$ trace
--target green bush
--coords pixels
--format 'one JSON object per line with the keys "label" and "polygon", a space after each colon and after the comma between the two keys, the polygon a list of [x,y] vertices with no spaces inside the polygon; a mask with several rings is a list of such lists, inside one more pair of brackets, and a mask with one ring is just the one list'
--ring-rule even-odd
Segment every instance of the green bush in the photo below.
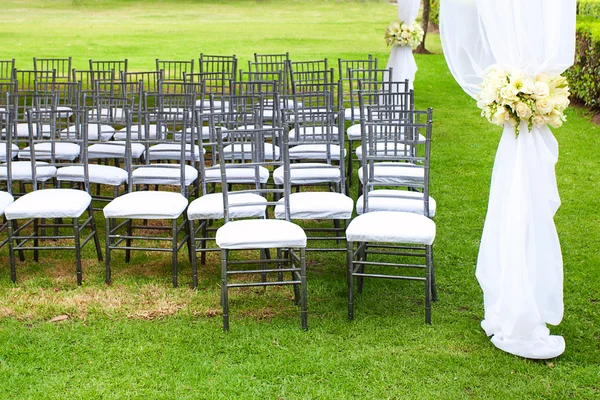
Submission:
{"label": "green bush", "polygon": [[576,36],[576,52],[574,65],[565,72],[571,89],[572,96],[591,108],[600,109],[600,82],[597,78],[600,74],[600,42],[598,32],[600,29],[600,25],[593,26],[584,24],[581,24],[578,28]]}
{"label": "green bush", "polygon": [[439,27],[439,6],[440,0],[431,0],[430,17],[430,23],[434,24],[437,27]]}
{"label": "green bush", "polygon": [[579,0],[577,3],[577,14],[583,16],[588,16],[596,18],[600,18],[600,0]]}

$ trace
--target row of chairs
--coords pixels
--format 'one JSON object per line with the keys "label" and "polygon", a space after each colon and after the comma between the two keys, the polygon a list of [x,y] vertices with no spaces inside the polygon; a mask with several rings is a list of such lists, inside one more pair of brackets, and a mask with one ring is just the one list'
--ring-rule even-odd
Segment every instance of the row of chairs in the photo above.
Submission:
{"label": "row of chairs", "polygon": [[[28,109],[28,139],[33,191],[18,199],[16,205],[38,189],[41,153],[35,145],[46,144],[48,167],[56,163],[56,144],[52,139],[81,138],[76,164],[58,167],[57,175],[73,179],[72,169],[78,168],[84,175],[78,182],[89,192],[90,170],[88,143],[91,129],[120,114],[125,123],[124,140],[109,144],[124,149],[124,169],[127,175],[127,190],[105,206],[107,283],[110,279],[110,252],[116,249],[125,249],[127,262],[132,250],[143,249],[132,243],[153,240],[150,236],[133,236],[134,220],[171,219],[170,251],[173,256],[173,284],[177,285],[177,251],[187,244],[192,265],[194,286],[197,282],[196,252],[205,255],[209,227],[214,219],[268,216],[267,222],[230,221],[217,230],[216,243],[222,251],[224,326],[228,328],[227,293],[228,287],[247,286],[248,282],[229,284],[229,277],[239,275],[242,271],[231,268],[229,254],[240,240],[254,249],[261,246],[249,239],[265,240],[255,268],[250,273],[261,275],[258,285],[283,284],[285,272],[293,275],[287,283],[294,286],[298,302],[302,304],[303,326],[306,327],[305,234],[284,221],[307,218],[307,208],[320,209],[320,217],[334,215],[331,209],[343,200],[351,205],[333,220],[349,221],[354,203],[345,194],[343,125],[345,110],[332,102],[334,90],[321,90],[280,97],[276,91],[268,100],[263,93],[216,96],[212,94],[197,107],[195,92],[187,95],[162,93],[158,100],[159,107],[138,107],[129,99],[107,97],[98,92],[93,106],[76,108],[68,115],[56,108]],[[428,222],[422,232],[427,238],[411,236],[408,244],[417,244],[426,270],[426,321],[430,321],[430,296],[435,297],[431,243],[435,234],[428,191],[429,144],[431,131],[431,113],[414,111],[410,92],[381,88],[380,79],[375,90],[369,90],[369,80],[362,80],[358,111],[361,115],[360,176],[364,193],[356,206],[359,216],[344,231],[348,238],[349,316],[353,315],[351,309],[354,276],[358,280],[360,292],[364,276],[384,277],[365,273],[365,267],[376,263],[366,255],[386,252],[368,244],[379,241],[396,242],[399,237],[381,235],[380,219],[369,222],[377,214],[381,219],[391,209],[402,210],[401,204],[412,205],[412,214],[401,225],[412,231],[420,213]],[[37,260],[38,241],[47,236],[42,230],[56,228],[57,222],[46,224],[44,220],[68,217],[64,215],[36,215],[32,221],[33,236],[19,236],[29,225],[13,226],[11,221],[20,219],[21,214],[7,212],[12,275],[15,280],[15,253],[20,255],[30,241]],[[320,170],[321,178],[332,170],[337,161],[336,181],[321,180],[329,189],[291,193],[291,185],[312,184],[316,181],[304,181],[308,170]],[[170,176],[170,184],[178,182],[179,192],[135,190],[135,186],[147,186],[165,182],[157,177]],[[176,164],[149,164],[152,146],[171,144],[153,153],[171,153]],[[100,259],[98,236],[91,233],[82,240],[79,233],[72,235],[77,247],[93,239]],[[90,200],[87,218],[77,228],[95,230]],[[376,227],[370,241],[355,233],[365,230],[360,223]],[[393,253],[398,257],[414,256],[414,246],[405,246],[404,251]],[[265,106],[281,104],[272,108],[271,122],[265,126]],[[277,279],[269,282],[266,264],[273,264]],[[136,146],[146,156],[143,164],[134,160]],[[232,184],[251,184],[250,189],[229,191]],[[282,244],[278,241],[288,229],[293,240]],[[8,139],[7,171],[14,165]],[[4,134],[11,139],[13,123],[8,123]],[[327,158],[323,164],[313,163],[315,155]],[[221,183],[221,192],[209,190],[217,181]],[[165,102],[166,96],[181,99],[179,103]],[[103,97],[107,102],[106,114],[99,105]],[[273,258],[268,248],[282,247]],[[388,218],[406,218],[395,211]],[[270,224],[274,229],[263,229],[255,226]],[[81,282],[81,268],[78,260],[78,282]],[[406,232],[393,231],[406,240]],[[2,120],[9,121],[12,113],[6,113]],[[391,190],[396,185],[410,190]],[[311,143],[297,140],[309,136]],[[242,260],[241,266],[249,266],[249,260]],[[271,241],[263,239],[267,233],[271,233]],[[58,173],[70,167],[71,173]],[[49,115],[55,122],[46,124]],[[189,203],[191,193],[197,198]],[[264,213],[269,205],[274,211]],[[332,183],[337,189],[330,193]],[[214,214],[205,213],[212,207]],[[50,125],[46,135],[44,127]]]}

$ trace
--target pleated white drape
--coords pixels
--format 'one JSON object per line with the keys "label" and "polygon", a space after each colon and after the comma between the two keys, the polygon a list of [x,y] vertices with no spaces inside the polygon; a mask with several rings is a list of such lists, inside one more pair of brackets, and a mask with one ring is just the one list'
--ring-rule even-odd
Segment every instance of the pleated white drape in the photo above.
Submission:
{"label": "pleated white drape", "polygon": [[[563,337],[550,335],[546,324],[559,324],[563,315],[563,275],[560,245],[553,218],[560,204],[554,168],[558,158],[558,145],[548,126],[529,128],[522,122],[518,138],[514,128],[506,124],[499,144],[493,169],[489,203],[478,257],[476,276],[483,290],[485,314],[482,326],[497,348],[523,357],[544,359],[558,356],[564,352],[565,345]],[[444,53],[451,72],[463,89],[474,98],[478,92],[483,73],[491,66],[521,69],[526,75],[534,77],[542,72],[552,76],[561,73],[574,62],[576,0],[441,0],[440,29]]]}
{"label": "pleated white drape", "polygon": [[[386,68],[393,68],[392,73],[392,81],[400,81],[409,80],[410,89],[412,89],[417,69],[417,66],[410,46],[393,46]],[[398,21],[411,25],[415,22],[420,6],[420,0],[397,0],[398,10]]]}

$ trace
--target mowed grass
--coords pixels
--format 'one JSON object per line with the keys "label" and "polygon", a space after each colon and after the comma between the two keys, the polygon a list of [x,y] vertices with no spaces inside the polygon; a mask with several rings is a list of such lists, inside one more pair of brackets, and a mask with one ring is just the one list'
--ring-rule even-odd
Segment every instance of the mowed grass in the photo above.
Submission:
{"label": "mowed grass", "polygon": [[[568,111],[569,123],[555,132],[561,148],[557,177],[563,203],[555,219],[563,250],[565,277],[565,319],[551,332],[565,336],[567,351],[558,359],[538,362],[514,357],[495,349],[478,325],[483,316],[482,295],[474,276],[477,253],[486,210],[491,172],[500,131],[480,117],[474,103],[454,82],[440,54],[417,57],[416,103],[419,108],[434,107],[432,193],[438,203],[435,255],[440,300],[433,306],[433,325],[424,325],[423,285],[410,282],[367,281],[364,293],[357,297],[355,321],[348,323],[346,313],[345,257],[341,254],[308,254],[309,331],[303,332],[290,288],[245,289],[231,292],[232,332],[222,333],[219,297],[219,255],[214,253],[200,270],[200,288],[192,291],[189,261],[181,251],[180,288],[171,288],[169,256],[136,252],[128,266],[120,253],[115,253],[112,286],[104,285],[104,265],[95,260],[91,245],[85,249],[84,286],[77,288],[71,253],[41,253],[41,263],[18,263],[18,285],[10,282],[6,247],[0,250],[0,398],[160,398],[169,399],[192,398],[508,398],[599,398],[600,321],[598,184],[599,179],[600,129],[591,123],[589,112],[574,107]],[[0,16],[0,59],[16,58],[18,68],[31,69],[33,57],[73,57],[75,68],[87,69],[87,59],[129,59],[131,70],[153,69],[155,59],[196,59],[200,53],[239,55],[242,69],[254,53],[290,52],[292,59],[305,60],[327,57],[334,67],[338,58],[361,58],[371,52],[385,65],[388,52],[381,35],[397,11],[386,2],[350,1],[284,1],[162,2],[44,1],[3,1]],[[430,48],[439,53],[439,38],[431,36]],[[65,321],[50,323],[50,319],[66,314]]]}

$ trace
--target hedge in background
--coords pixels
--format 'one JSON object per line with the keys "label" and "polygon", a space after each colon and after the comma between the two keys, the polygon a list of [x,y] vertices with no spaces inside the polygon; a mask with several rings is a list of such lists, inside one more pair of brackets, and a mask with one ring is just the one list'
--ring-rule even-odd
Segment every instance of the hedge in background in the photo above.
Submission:
{"label": "hedge in background", "polygon": [[585,27],[581,27],[577,29],[575,62],[573,66],[566,71],[566,74],[573,97],[579,100],[589,107],[597,109],[600,109],[600,81],[598,78],[600,75],[600,41],[590,28]]}
{"label": "hedge in background", "polygon": [[597,18],[600,18],[600,0],[579,0],[577,3],[577,14],[583,16],[589,16]]}

